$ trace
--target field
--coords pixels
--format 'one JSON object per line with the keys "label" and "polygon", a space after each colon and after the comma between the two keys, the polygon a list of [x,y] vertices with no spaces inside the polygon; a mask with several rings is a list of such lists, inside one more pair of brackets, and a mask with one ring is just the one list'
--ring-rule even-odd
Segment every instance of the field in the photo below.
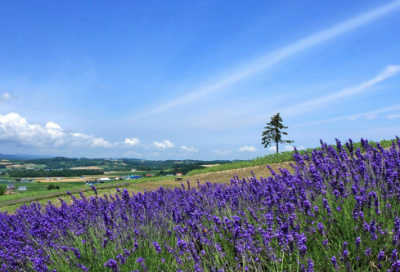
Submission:
{"label": "field", "polygon": [[[35,201],[45,204],[50,201],[55,205],[60,205],[60,201],[58,198],[67,195],[66,190],[82,191],[84,195],[88,197],[93,195],[93,191],[88,186],[84,186],[82,182],[72,182],[67,178],[60,181],[46,181],[49,183],[33,184],[29,184],[32,186],[26,191],[18,192],[10,196],[8,195],[0,197],[0,211],[5,211],[12,213],[23,204],[28,204]],[[110,182],[105,185],[97,186],[99,193],[116,194],[116,187],[120,187],[121,182],[126,185],[124,187],[133,192],[156,190],[161,186],[167,188],[179,187],[181,182],[175,181],[175,177],[159,178],[161,177],[154,177],[150,178],[145,178],[138,180],[120,181]],[[251,175],[251,171],[262,177],[270,176],[270,172],[266,166],[257,166],[255,167],[250,167],[233,170],[228,170],[217,172],[213,172],[183,177],[185,182],[188,180],[196,184],[198,179],[201,185],[208,181],[214,183],[223,183],[228,182],[236,175],[242,178]],[[285,168],[289,166],[289,163],[283,163],[270,165],[274,171],[279,171],[279,168]],[[56,190],[48,191],[46,187],[50,184],[58,185],[61,190]],[[18,185],[23,186],[28,183],[21,183]],[[71,180],[80,180],[80,178],[74,178]],[[10,184],[10,182],[3,182],[3,184]],[[78,197],[78,192],[75,193]]]}
{"label": "field", "polygon": [[[182,184],[181,188],[167,188],[177,184],[173,181],[164,182],[166,186],[153,190],[148,184],[158,186],[157,181],[135,184],[127,184],[127,189],[93,188],[86,194],[71,194],[58,203],[34,204],[20,208],[13,217],[0,212],[0,264],[4,271],[20,271],[21,267],[29,271],[104,271],[350,271],[400,271],[400,263],[398,252],[400,245],[400,220],[397,215],[400,208],[400,140],[387,150],[380,146],[374,147],[365,141],[361,143],[361,149],[355,150],[352,145],[331,147],[323,144],[320,149],[308,155],[293,154],[294,166],[290,171],[282,168],[278,171],[271,170],[272,176],[259,177],[262,167],[245,180],[238,176],[224,183],[194,182]],[[143,186],[138,193],[133,193],[129,186]]]}

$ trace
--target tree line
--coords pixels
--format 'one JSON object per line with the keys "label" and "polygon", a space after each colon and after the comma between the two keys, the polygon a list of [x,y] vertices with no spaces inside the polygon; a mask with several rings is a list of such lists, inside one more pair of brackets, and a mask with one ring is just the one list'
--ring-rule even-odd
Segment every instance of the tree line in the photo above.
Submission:
{"label": "tree line", "polygon": [[104,171],[98,170],[91,170],[87,169],[77,170],[71,170],[65,169],[67,170],[27,170],[15,171],[9,172],[9,176],[12,177],[70,177],[74,176],[91,175],[99,175],[104,174]]}

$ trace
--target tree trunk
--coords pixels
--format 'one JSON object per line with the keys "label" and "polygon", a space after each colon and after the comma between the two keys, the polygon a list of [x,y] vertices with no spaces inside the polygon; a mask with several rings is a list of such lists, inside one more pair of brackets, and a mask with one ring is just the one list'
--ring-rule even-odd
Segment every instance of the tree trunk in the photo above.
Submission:
{"label": "tree trunk", "polygon": [[278,153],[278,142],[276,142],[276,153]]}

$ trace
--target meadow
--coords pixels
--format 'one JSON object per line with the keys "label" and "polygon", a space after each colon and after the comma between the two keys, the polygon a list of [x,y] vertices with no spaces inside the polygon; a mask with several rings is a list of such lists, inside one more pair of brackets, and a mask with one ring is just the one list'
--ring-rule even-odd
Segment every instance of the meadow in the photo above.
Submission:
{"label": "meadow", "polygon": [[[246,167],[251,167],[263,165],[280,163],[293,161],[293,155],[297,152],[302,155],[312,152],[315,148],[304,149],[306,150],[289,151],[283,152],[270,154],[262,157],[258,157],[252,160],[246,161],[240,161],[211,167],[203,169],[199,169],[193,170],[188,173],[189,176],[195,175],[212,172],[216,172],[235,169],[238,169]],[[383,140],[378,143],[384,148],[389,148],[391,145],[394,140]],[[354,142],[353,145],[355,149],[359,148],[362,146],[361,142]],[[370,145],[377,148],[377,142],[370,141]],[[337,149],[336,145],[332,145],[333,148]],[[316,150],[320,150],[320,148],[316,148]]]}
{"label": "meadow", "polygon": [[252,176],[242,179],[237,176],[226,183],[182,184],[180,188],[160,188],[156,190],[132,193],[125,189],[119,190],[114,194],[100,194],[97,187],[91,187],[93,193],[89,198],[81,193],[79,197],[69,192],[72,205],[61,199],[61,205],[32,203],[21,207],[12,215],[0,212],[0,271],[308,271],[400,271],[400,262],[398,254],[400,243],[400,219],[398,215],[400,207],[400,140],[396,139],[389,148],[385,149],[378,143],[375,147],[364,139],[356,149],[350,140],[344,147],[339,141],[335,147],[322,143],[320,149],[305,154],[293,153],[292,172],[283,168],[266,178]]}

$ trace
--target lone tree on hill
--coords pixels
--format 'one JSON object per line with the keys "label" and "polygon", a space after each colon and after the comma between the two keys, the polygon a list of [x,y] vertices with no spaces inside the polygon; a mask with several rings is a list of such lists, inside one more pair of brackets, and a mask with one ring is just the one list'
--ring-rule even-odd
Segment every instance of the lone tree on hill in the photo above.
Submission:
{"label": "lone tree on hill", "polygon": [[285,129],[289,127],[283,126],[282,122],[282,118],[281,118],[279,113],[277,113],[277,114],[271,117],[271,121],[269,122],[265,128],[266,129],[262,134],[262,144],[263,144],[265,148],[273,144],[271,143],[276,143],[276,153],[278,153],[278,143],[292,143],[295,141],[289,140],[282,140],[282,134],[285,135],[289,135],[285,132],[280,130]]}

